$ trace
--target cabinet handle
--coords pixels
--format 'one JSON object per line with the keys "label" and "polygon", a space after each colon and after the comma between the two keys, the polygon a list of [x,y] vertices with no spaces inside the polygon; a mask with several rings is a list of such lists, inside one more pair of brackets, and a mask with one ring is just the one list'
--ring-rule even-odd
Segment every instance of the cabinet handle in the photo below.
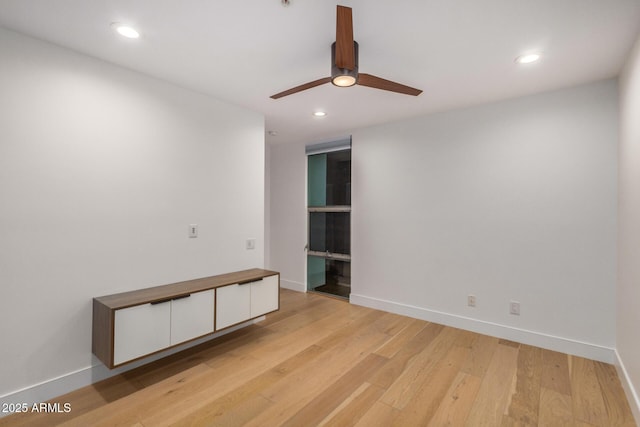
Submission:
{"label": "cabinet handle", "polygon": [[178,300],[190,297],[191,295],[192,294],[187,294],[185,295],[173,298],[172,300]]}
{"label": "cabinet handle", "polygon": [[149,303],[152,305],[156,305],[166,303],[171,301],[173,299],[171,298],[167,298],[169,299],[165,299],[156,301]]}
{"label": "cabinet handle", "polygon": [[238,285],[244,285],[256,282],[257,281],[259,281],[255,279],[251,279],[249,280],[243,281],[238,283]]}

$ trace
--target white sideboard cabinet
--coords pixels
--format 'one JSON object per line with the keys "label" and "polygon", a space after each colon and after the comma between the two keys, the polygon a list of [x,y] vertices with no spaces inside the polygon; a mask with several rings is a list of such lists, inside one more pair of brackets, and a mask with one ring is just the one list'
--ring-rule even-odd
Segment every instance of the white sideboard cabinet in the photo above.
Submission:
{"label": "white sideboard cabinet", "polygon": [[94,298],[93,303],[93,318],[92,351],[107,367],[113,368],[212,333],[219,330],[259,317],[279,309],[279,273],[261,269],[251,269],[232,273]]}

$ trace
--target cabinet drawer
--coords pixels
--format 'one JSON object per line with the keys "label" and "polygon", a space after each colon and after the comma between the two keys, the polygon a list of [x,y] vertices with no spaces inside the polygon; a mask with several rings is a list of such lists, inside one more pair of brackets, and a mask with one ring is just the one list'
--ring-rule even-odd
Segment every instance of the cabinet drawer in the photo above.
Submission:
{"label": "cabinet drawer", "polygon": [[251,283],[251,318],[258,317],[264,314],[279,310],[279,284],[278,275],[273,275],[262,279],[262,280]]}
{"label": "cabinet drawer", "polygon": [[168,301],[160,304],[147,304],[121,309],[115,311],[114,343],[113,364],[118,365],[128,361],[160,350],[170,345],[171,303]]}
{"label": "cabinet drawer", "polygon": [[216,288],[216,329],[218,330],[248,320],[251,316],[250,302],[251,284],[237,284]]}
{"label": "cabinet drawer", "polygon": [[171,346],[214,332],[214,290],[209,290],[191,294],[187,297],[171,300],[171,337],[170,335]]}

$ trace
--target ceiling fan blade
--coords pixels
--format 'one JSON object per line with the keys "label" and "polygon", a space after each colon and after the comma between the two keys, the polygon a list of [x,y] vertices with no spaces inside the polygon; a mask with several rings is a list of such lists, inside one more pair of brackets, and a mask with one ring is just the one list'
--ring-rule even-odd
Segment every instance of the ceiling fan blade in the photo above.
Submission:
{"label": "ceiling fan blade", "polygon": [[417,96],[422,93],[422,90],[417,89],[404,85],[388,80],[368,74],[363,73],[359,73],[358,78],[357,84],[378,89],[390,91],[408,95]]}
{"label": "ceiling fan blade", "polygon": [[269,98],[276,99],[296,93],[327,83],[331,82],[331,77],[328,77],[320,79],[314,81],[303,84],[287,90],[273,95]]}
{"label": "ceiling fan blade", "polygon": [[344,69],[353,70],[355,66],[354,40],[353,31],[352,10],[351,8],[338,5],[337,10],[336,39],[336,67]]}

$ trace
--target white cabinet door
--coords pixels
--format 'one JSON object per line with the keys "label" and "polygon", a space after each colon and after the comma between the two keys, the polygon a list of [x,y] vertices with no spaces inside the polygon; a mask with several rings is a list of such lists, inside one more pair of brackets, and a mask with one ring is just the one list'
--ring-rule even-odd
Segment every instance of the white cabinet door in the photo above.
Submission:
{"label": "white cabinet door", "polygon": [[214,332],[214,290],[209,290],[191,294],[187,297],[175,299],[171,300],[171,345],[175,345],[210,333]]}
{"label": "white cabinet door", "polygon": [[220,329],[248,320],[250,316],[251,287],[250,284],[236,284],[222,287],[216,288],[216,330]]}
{"label": "white cabinet door", "polygon": [[114,366],[136,358],[169,347],[170,341],[171,303],[168,301],[160,304],[147,304],[121,309],[115,311],[114,340]]}
{"label": "white cabinet door", "polygon": [[279,309],[279,284],[278,275],[271,276],[266,277],[259,281],[253,282],[251,285],[251,312],[250,317],[253,318]]}

